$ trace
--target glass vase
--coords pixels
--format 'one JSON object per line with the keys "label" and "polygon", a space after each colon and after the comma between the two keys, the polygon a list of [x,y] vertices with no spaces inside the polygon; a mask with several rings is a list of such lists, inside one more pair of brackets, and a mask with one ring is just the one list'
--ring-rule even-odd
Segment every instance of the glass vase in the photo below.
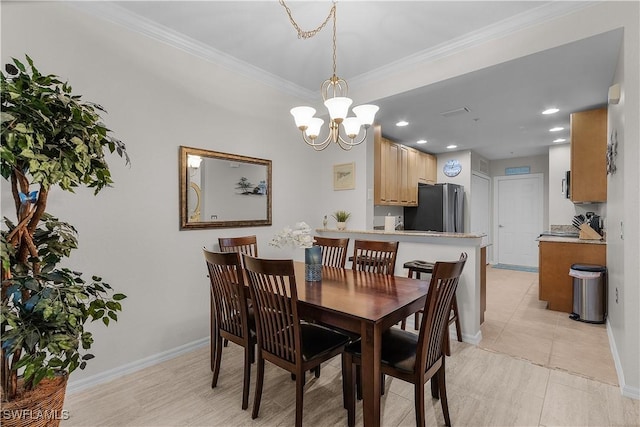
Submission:
{"label": "glass vase", "polygon": [[322,248],[319,246],[313,246],[309,248],[305,248],[305,280],[311,282],[322,281]]}

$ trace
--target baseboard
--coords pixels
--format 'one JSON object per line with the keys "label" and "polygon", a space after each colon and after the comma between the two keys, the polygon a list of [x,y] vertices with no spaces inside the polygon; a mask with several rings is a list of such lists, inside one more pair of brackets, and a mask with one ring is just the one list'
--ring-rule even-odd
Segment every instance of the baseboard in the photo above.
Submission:
{"label": "baseboard", "polygon": [[147,357],[86,378],[76,381],[70,380],[67,386],[67,394],[73,394],[97,385],[105,383],[140,370],[174,358],[186,353],[196,350],[209,345],[209,338],[206,337],[166,351],[152,355]]}
{"label": "baseboard", "polygon": [[[468,344],[478,345],[482,339],[482,332],[479,330],[476,334],[472,335],[464,333],[463,331],[462,336],[462,338],[463,342],[470,343]],[[454,334],[450,334],[451,338],[452,339],[456,339],[457,341],[457,335],[454,330]]]}
{"label": "baseboard", "polygon": [[626,386],[623,369],[620,361],[615,340],[613,334],[611,330],[611,326],[608,317],[606,323],[606,328],[609,341],[610,345],[610,348],[614,362],[617,375],[622,395],[633,399],[640,400],[640,388],[627,385]]}

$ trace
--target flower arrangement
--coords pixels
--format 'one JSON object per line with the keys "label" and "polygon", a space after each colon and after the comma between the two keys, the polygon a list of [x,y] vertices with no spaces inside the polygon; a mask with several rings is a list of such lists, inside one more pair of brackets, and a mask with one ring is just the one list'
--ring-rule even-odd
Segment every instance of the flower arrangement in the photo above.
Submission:
{"label": "flower arrangement", "polygon": [[294,228],[287,226],[280,232],[273,237],[269,244],[280,248],[287,245],[292,247],[305,248],[309,248],[313,246],[314,239],[311,235],[311,227],[304,222],[299,222],[295,224]]}

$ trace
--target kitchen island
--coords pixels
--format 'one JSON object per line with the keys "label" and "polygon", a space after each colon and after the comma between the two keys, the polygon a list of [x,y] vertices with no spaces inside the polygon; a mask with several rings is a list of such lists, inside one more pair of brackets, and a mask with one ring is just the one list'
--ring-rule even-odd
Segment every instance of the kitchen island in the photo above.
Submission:
{"label": "kitchen island", "polygon": [[423,231],[403,230],[388,232],[381,230],[355,230],[315,229],[318,235],[326,237],[333,237],[350,238],[348,253],[350,257],[353,251],[353,240],[360,240],[399,241],[395,272],[397,276],[407,276],[407,269],[402,268],[405,262],[413,260],[421,260],[433,262],[440,261],[456,261],[462,252],[466,252],[468,257],[460,279],[456,294],[457,298],[463,341],[473,344],[478,344],[482,338],[480,329],[481,317],[481,287],[482,270],[485,266],[481,265],[482,241],[484,234],[468,233],[454,233]]}

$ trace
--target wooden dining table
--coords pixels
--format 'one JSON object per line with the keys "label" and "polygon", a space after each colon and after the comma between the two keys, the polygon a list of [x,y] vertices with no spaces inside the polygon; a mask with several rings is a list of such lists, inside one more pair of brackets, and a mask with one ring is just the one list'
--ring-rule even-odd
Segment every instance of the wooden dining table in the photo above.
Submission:
{"label": "wooden dining table", "polygon": [[364,427],[376,427],[381,425],[381,377],[380,373],[381,355],[381,337],[383,332],[424,306],[430,282],[405,277],[393,276],[333,267],[323,267],[321,282],[305,282],[305,265],[301,262],[294,262],[295,267],[299,315],[304,318],[311,319],[356,333],[361,335],[363,415]]}

